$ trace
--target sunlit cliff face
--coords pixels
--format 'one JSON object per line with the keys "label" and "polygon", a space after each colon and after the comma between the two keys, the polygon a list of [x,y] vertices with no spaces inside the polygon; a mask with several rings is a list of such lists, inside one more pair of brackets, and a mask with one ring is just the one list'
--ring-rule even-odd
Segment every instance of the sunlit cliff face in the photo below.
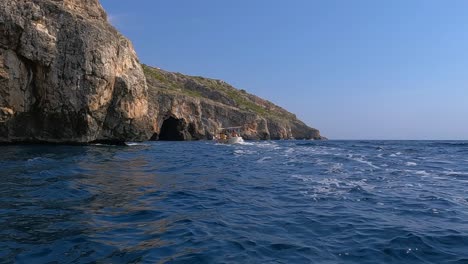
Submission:
{"label": "sunlit cliff face", "polygon": [[100,19],[105,20],[107,19],[107,15],[98,0],[52,0],[57,3],[59,3],[57,4],[63,3],[63,7],[69,10],[73,13],[78,13],[87,15],[90,18]]}
{"label": "sunlit cliff face", "polygon": [[7,142],[30,141],[63,142],[122,141],[147,140],[150,136],[146,80],[132,44],[112,27],[107,21],[107,16],[98,0],[42,0],[40,1],[9,1],[0,7],[1,20],[0,29],[0,108],[0,141]]}

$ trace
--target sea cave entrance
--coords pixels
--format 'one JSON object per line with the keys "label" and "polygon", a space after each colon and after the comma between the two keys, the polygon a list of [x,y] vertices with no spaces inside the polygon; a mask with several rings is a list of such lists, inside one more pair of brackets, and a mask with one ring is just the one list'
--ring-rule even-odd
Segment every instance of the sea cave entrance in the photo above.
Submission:
{"label": "sea cave entrance", "polygon": [[173,117],[170,117],[164,121],[161,128],[159,136],[159,140],[164,141],[184,141],[185,139],[184,133],[185,127],[185,123],[183,119],[177,119]]}

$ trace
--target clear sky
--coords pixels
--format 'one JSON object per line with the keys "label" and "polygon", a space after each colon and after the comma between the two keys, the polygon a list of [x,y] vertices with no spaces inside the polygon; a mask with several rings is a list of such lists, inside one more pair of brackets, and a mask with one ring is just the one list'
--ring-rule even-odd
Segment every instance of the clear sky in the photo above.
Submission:
{"label": "clear sky", "polygon": [[267,99],[291,111],[309,125],[321,130],[322,134],[332,139],[468,139],[468,0],[392,0],[387,1],[365,0],[225,0],[137,0],[100,0],[110,16],[111,22],[125,35],[131,39],[142,62],[168,70],[220,79]]}

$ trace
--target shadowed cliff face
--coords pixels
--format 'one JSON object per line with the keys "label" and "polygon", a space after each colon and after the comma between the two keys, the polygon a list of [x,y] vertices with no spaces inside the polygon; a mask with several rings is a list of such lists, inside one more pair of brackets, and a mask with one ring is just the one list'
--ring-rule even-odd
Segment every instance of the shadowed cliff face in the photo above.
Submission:
{"label": "shadowed cliff face", "polygon": [[95,141],[116,141],[145,140],[149,138],[151,130],[148,115],[147,89],[144,75],[131,43],[121,35],[108,23],[106,14],[97,0],[4,0],[0,6],[0,142],[66,142],[85,143]]}
{"label": "shadowed cliff face", "polygon": [[318,130],[309,127],[297,119],[295,115],[274,104],[242,90],[238,90],[223,81],[185,75],[178,73],[171,73],[160,69],[144,66],[144,70],[148,83],[150,107],[149,111],[153,121],[154,140],[160,138],[160,134],[165,134],[167,125],[171,123],[173,131],[177,131],[178,138],[182,138],[186,140],[197,139],[211,139],[219,127],[242,126],[242,136],[246,139],[323,139]]}

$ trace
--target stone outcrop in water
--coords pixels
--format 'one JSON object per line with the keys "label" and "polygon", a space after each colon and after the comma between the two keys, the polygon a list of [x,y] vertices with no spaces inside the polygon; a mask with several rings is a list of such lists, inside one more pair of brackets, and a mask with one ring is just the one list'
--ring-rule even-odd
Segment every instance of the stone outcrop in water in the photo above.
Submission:
{"label": "stone outcrop in water", "polygon": [[173,73],[145,66],[143,71],[131,43],[113,28],[107,21],[107,15],[97,0],[3,0],[0,6],[0,143],[40,142],[63,143],[73,143],[141,141],[150,139],[175,140],[210,139],[218,128],[224,126],[243,126],[243,137],[247,139],[283,139],[296,138],[321,139],[319,131],[307,126],[287,111],[263,99],[234,88],[222,81]]}
{"label": "stone outcrop in water", "polygon": [[98,0],[3,0],[0,6],[0,142],[29,142],[84,143],[96,141],[116,142],[130,140],[145,140],[149,138],[151,130],[148,115],[147,88],[144,74],[131,43],[114,29],[107,21],[107,17]]}
{"label": "stone outcrop in water", "polygon": [[316,129],[309,127],[297,119],[295,115],[272,103],[256,96],[235,88],[223,81],[168,72],[160,69],[144,66],[145,75],[147,79],[150,105],[150,114],[153,120],[154,139],[173,140],[211,139],[218,127],[242,126],[242,136],[247,139],[324,139]]}

